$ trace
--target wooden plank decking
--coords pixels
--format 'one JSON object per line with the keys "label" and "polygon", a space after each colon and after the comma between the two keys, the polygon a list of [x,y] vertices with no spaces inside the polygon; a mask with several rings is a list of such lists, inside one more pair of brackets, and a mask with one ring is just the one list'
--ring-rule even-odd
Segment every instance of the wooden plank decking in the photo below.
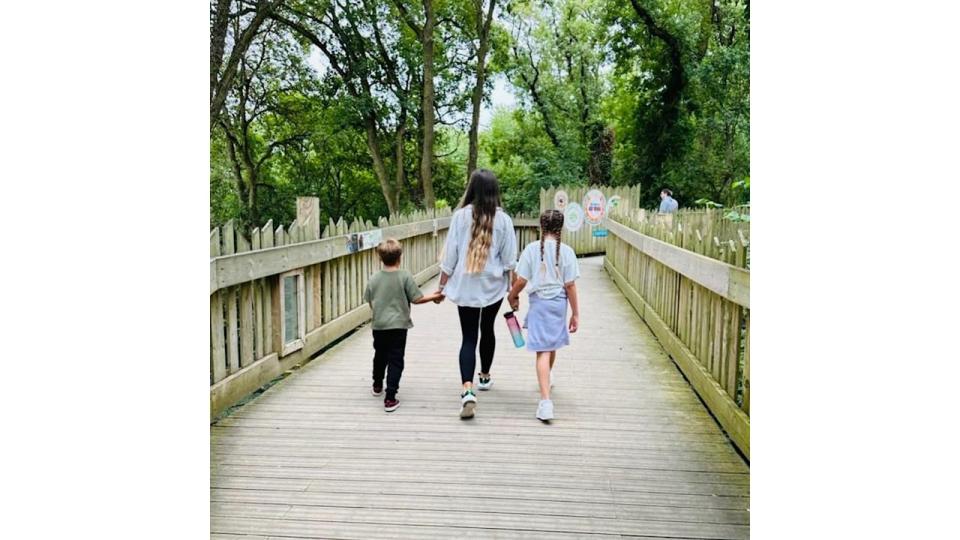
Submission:
{"label": "wooden plank decking", "polygon": [[[532,354],[514,348],[503,323],[497,322],[498,349],[493,368],[494,388],[480,393],[476,419],[460,421],[457,353],[460,343],[456,307],[448,302],[413,307],[415,328],[409,334],[398,412],[384,413],[381,399],[369,394],[372,347],[369,325],[211,427],[211,530],[213,538],[677,538],[740,539],[749,537],[749,470],[649,331],[601,268],[602,258],[581,259],[581,326],[569,347],[558,353],[554,394],[557,419],[547,426],[534,418],[538,397]],[[422,287],[432,291],[434,280]]]}

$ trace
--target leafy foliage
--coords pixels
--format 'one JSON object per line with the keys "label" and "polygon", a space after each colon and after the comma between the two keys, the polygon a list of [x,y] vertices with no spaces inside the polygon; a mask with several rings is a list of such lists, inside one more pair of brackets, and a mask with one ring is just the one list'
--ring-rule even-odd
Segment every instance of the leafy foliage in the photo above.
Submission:
{"label": "leafy foliage", "polygon": [[[646,205],[656,207],[661,187],[670,187],[681,205],[734,208],[749,201],[749,3],[736,0],[211,0],[211,99],[210,170],[211,226],[234,218],[253,226],[267,221],[288,222],[294,218],[296,195],[320,196],[322,219],[374,218],[395,211],[423,208],[431,191],[438,207],[458,205],[467,179],[474,87],[483,89],[483,101],[489,105],[494,78],[506,80],[518,102],[515,107],[495,109],[490,124],[479,131],[477,166],[491,169],[501,180],[504,205],[509,212],[536,212],[541,188],[562,184],[643,185]],[[427,13],[433,17],[433,106],[424,112]],[[481,83],[479,60],[484,16],[494,13]],[[434,135],[431,162],[424,165],[425,136]],[[729,219],[750,219],[731,209]]]}
{"label": "leafy foliage", "polygon": [[[746,192],[733,190],[733,183],[749,175],[749,21],[746,3],[728,0],[660,2],[633,0],[628,4],[612,0],[609,20],[618,30],[611,36],[611,48],[615,58],[612,91],[605,103],[608,117],[620,136],[615,153],[614,170],[615,184],[630,184],[639,182],[645,186],[645,197],[653,206],[661,188],[669,186],[681,204],[703,198],[720,201],[730,205],[743,202]],[[674,64],[671,58],[670,38],[675,39],[680,80],[676,95],[669,95]],[[641,24],[640,12],[646,10],[654,25]]]}

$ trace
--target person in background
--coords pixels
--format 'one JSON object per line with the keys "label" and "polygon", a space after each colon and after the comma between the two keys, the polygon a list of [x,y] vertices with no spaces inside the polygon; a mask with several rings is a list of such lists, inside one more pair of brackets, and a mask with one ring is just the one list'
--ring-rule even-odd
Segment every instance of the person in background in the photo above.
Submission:
{"label": "person in background", "polygon": [[660,194],[661,201],[659,209],[659,213],[675,213],[678,209],[678,202],[672,198],[672,191],[664,187]]}

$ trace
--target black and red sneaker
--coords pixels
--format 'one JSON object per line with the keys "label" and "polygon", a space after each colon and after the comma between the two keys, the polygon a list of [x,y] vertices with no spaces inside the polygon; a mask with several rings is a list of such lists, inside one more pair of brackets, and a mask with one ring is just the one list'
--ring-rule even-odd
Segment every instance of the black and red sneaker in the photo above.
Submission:
{"label": "black and red sneaker", "polygon": [[388,398],[384,400],[384,408],[385,412],[392,412],[399,408],[400,404],[399,400],[395,398],[391,399]]}
{"label": "black and red sneaker", "polygon": [[381,396],[383,392],[383,385],[381,382],[380,384],[374,383],[372,387],[372,391],[371,392],[373,396]]}

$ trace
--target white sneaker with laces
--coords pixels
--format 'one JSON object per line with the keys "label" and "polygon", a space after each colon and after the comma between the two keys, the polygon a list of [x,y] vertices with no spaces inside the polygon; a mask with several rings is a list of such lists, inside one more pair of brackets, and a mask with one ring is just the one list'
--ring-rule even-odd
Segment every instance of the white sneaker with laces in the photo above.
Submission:
{"label": "white sneaker with laces", "polygon": [[539,420],[544,421],[548,421],[554,419],[554,409],[553,405],[552,400],[540,400],[537,411],[536,416]]}
{"label": "white sneaker with laces", "polygon": [[484,391],[489,390],[492,386],[492,378],[488,376],[485,378],[479,375],[478,380],[478,384],[477,386],[479,390]]}
{"label": "white sneaker with laces", "polygon": [[460,417],[465,419],[474,417],[477,404],[477,400],[474,394],[470,389],[461,395],[461,402]]}

